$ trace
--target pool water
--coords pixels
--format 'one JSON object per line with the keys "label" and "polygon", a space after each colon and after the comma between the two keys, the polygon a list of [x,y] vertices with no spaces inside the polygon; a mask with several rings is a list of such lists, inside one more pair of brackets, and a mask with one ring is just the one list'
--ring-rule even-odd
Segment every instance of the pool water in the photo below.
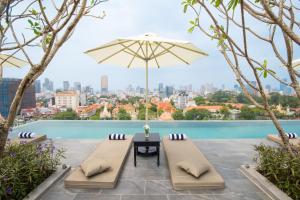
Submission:
{"label": "pool water", "polygon": [[[155,132],[160,133],[161,136],[171,133],[185,133],[188,137],[196,139],[202,138],[209,139],[258,138],[265,138],[267,134],[276,133],[276,129],[271,121],[174,121],[170,122],[150,121],[150,132]],[[93,121],[71,120],[67,121],[47,120],[42,120],[23,125],[14,128],[11,137],[16,137],[17,133],[21,131],[31,131],[40,134],[45,134],[50,138],[65,138],[72,139],[95,138],[106,138],[111,133],[123,133],[133,135],[138,132],[143,132],[144,121]],[[300,134],[300,121],[296,120],[291,120],[287,121],[281,121],[281,124],[286,132],[295,132]]]}

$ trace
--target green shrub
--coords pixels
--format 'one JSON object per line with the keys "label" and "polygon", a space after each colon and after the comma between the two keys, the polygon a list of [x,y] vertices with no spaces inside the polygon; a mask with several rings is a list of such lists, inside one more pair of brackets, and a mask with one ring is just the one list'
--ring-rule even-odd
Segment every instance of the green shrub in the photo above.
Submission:
{"label": "green shrub", "polygon": [[198,109],[192,108],[194,109],[188,110],[185,114],[185,119],[188,120],[200,120],[209,119],[211,117],[211,113],[206,109]]}
{"label": "green shrub", "polygon": [[53,118],[53,119],[58,120],[75,120],[79,119],[79,118],[76,113],[76,112],[73,111],[68,109],[67,111],[63,112],[56,113]]}
{"label": "green shrub", "polygon": [[60,162],[63,157],[63,152],[61,149],[57,149],[51,144],[8,144],[4,152],[0,161],[0,199],[22,199],[55,171]]}
{"label": "green shrub", "polygon": [[256,170],[260,173],[273,183],[280,189],[286,193],[289,196],[294,199],[300,199],[300,154],[296,152],[296,157],[292,157],[286,150],[281,147],[273,147],[262,145],[255,146],[255,150],[259,153],[255,159],[258,165]]}

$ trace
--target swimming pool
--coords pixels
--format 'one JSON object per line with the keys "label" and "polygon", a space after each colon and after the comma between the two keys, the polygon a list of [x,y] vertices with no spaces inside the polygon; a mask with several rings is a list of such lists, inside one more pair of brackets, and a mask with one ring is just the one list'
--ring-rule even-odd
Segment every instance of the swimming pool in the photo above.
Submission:
{"label": "swimming pool", "polygon": [[[150,121],[151,132],[158,132],[161,136],[166,135],[169,133],[185,133],[188,137],[196,139],[199,138],[210,139],[255,138],[265,138],[267,134],[277,132],[271,121],[174,121],[170,122]],[[29,131],[46,134],[50,138],[65,138],[69,139],[98,138],[106,138],[109,133],[123,133],[132,135],[138,132],[143,132],[144,121],[101,121],[65,120],[61,121],[53,120],[42,120],[23,125],[14,128],[11,137],[16,137],[17,133],[21,131]],[[300,121],[298,120],[288,121],[280,121],[286,132],[293,132],[300,133]]]}

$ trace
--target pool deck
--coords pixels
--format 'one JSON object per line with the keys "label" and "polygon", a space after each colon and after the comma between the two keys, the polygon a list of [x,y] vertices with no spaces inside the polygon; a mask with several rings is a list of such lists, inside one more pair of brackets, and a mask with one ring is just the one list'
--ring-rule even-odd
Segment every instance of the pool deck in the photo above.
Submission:
{"label": "pool deck", "polygon": [[[134,167],[133,160],[133,150],[132,148],[121,174],[117,186],[113,189],[65,189],[63,183],[63,179],[60,180],[45,193],[40,199],[45,200],[123,200],[203,200],[251,200],[270,199],[254,186],[239,170],[240,165],[253,163],[253,158],[255,153],[253,149],[253,145],[263,143],[274,145],[265,139],[234,139],[232,140],[194,140],[198,147],[207,158],[215,167],[225,180],[225,189],[211,190],[193,190],[177,191],[173,190],[170,183],[169,172],[166,163],[165,155],[161,146],[161,163],[160,167],[156,167],[156,157],[137,157],[137,167]],[[66,158],[65,163],[74,167],[78,166],[94,149],[101,140],[84,140],[58,139],[54,141],[57,147],[63,147],[66,151]]]}

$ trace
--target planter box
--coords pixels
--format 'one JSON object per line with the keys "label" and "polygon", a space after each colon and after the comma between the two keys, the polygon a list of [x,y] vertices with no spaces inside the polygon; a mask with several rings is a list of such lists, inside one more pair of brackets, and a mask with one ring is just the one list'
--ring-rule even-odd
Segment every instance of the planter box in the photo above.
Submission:
{"label": "planter box", "polygon": [[256,171],[256,166],[254,165],[242,165],[240,168],[241,172],[253,183],[269,197],[270,199],[275,200],[293,200],[289,196],[285,194],[282,190],[278,189],[275,185],[262,175]]}
{"label": "planter box", "polygon": [[43,194],[54,184],[68,172],[71,168],[72,167],[68,166],[67,167],[63,169],[62,168],[56,169],[58,170],[51,175],[36,188],[27,195],[23,200],[35,200],[39,198]]}

